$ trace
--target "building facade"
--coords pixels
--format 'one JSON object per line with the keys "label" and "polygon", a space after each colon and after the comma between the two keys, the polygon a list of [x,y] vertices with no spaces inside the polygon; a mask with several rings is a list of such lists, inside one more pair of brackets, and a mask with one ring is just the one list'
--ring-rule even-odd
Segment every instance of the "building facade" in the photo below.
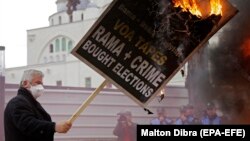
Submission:
{"label": "building facade", "polygon": [[[74,10],[71,17],[67,12],[67,6],[68,0],[56,0],[57,12],[53,14],[48,18],[49,22],[49,26],[40,28],[32,29],[27,31],[27,66],[6,69],[6,83],[14,84],[18,84],[21,78],[23,71],[26,69],[34,68],[42,71],[45,73],[44,84],[49,85],[65,86],[88,87],[98,87],[100,83],[105,79],[97,73],[92,69],[72,55],[71,51],[77,44],[80,40],[87,32],[98,18],[113,0],[80,0],[80,4],[78,4],[75,11]],[[182,76],[181,73],[177,73],[175,77],[167,84],[172,85],[184,86],[185,80],[185,76]]]}

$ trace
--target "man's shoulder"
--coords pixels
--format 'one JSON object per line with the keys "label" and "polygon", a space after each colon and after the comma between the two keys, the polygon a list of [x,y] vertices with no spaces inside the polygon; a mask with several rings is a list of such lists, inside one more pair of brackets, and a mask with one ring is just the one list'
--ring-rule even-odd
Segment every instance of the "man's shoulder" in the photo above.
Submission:
{"label": "man's shoulder", "polygon": [[17,95],[15,96],[12,98],[11,98],[9,102],[23,101],[25,101],[23,96],[21,95]]}
{"label": "man's shoulder", "polygon": [[20,95],[18,95],[14,97],[10,99],[10,100],[7,104],[6,106],[8,107],[9,106],[13,106],[13,105],[17,106],[24,103],[27,103],[25,99],[26,98]]}

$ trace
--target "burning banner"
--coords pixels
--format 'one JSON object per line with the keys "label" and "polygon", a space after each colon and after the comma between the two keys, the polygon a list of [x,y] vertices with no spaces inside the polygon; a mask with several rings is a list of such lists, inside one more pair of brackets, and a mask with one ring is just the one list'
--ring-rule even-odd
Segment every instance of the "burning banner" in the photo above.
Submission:
{"label": "burning banner", "polygon": [[222,5],[227,5],[218,0],[204,0],[199,3],[198,4],[198,0],[175,0],[171,1],[163,0],[161,1],[164,6],[160,12],[155,13],[156,20],[155,29],[155,38],[154,38],[156,46],[168,47],[165,44],[173,46],[176,48],[179,62],[182,63],[194,50],[199,44],[203,43],[208,40],[211,36],[211,34],[215,33],[214,30],[217,30],[223,26],[219,23],[224,23],[225,17],[228,18],[231,16],[235,15],[236,11],[231,15],[227,13],[223,16],[223,10]]}
{"label": "burning banner", "polygon": [[217,0],[142,0],[114,0],[111,4],[73,50],[72,54],[87,64],[99,73],[106,79],[110,81],[136,102],[143,107],[152,100],[179,70],[192,55],[197,50],[202,47],[202,45],[237,13],[237,10],[229,3],[225,0],[221,1]]}

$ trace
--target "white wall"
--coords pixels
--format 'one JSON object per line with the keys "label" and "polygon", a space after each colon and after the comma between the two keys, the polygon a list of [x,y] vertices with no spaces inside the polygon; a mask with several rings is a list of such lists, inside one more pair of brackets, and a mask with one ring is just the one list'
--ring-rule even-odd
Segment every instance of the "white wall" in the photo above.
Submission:
{"label": "white wall", "polygon": [[6,70],[6,83],[15,84],[19,84],[20,81],[24,70],[29,69],[37,69],[42,71],[45,75],[44,80],[44,84],[46,85],[50,85],[55,86],[57,81],[61,80],[62,82],[62,86],[64,86],[85,87],[85,78],[87,77],[91,77],[91,86],[94,87],[98,87],[104,79],[98,74],[82,62],[78,61],[71,61],[67,63],[63,62],[55,63],[50,63],[42,65],[32,65],[21,67],[14,68],[10,68]]}
{"label": "white wall", "polygon": [[[183,87],[166,87],[167,96],[159,103],[157,97],[153,100],[147,106],[154,114],[149,115],[144,111],[142,107],[138,106],[134,101],[120,91],[113,89],[103,89],[86,108],[76,120],[75,120],[71,129],[67,134],[55,134],[55,141],[111,141],[115,141],[116,137],[112,132],[117,122],[117,113],[122,110],[127,109],[131,111],[133,121],[139,124],[149,124],[151,119],[157,116],[156,111],[157,107],[165,107],[169,117],[175,119],[179,114],[179,110],[180,106],[186,105],[189,101],[188,100],[188,95],[187,90]],[[89,96],[95,89],[88,89],[72,87],[45,87],[45,94],[41,97],[38,98],[38,100],[45,109],[51,116],[53,121],[68,120],[77,109]],[[16,95],[18,87],[11,85],[6,85],[5,102],[7,103],[10,99]]]}
{"label": "white wall", "polygon": [[[30,68],[42,70],[46,75],[44,82],[47,85],[56,85],[56,81],[62,80],[62,86],[76,86],[80,87],[85,86],[85,77],[92,77],[92,87],[98,87],[103,79],[102,77],[71,54],[70,53],[66,54],[66,60],[58,62],[53,63],[41,64],[41,58],[47,51],[50,56],[48,49],[50,44],[55,38],[63,36],[68,38],[73,41],[73,48],[86,33],[94,23],[99,15],[103,12],[104,9],[90,8],[85,10],[79,10],[73,13],[76,15],[74,16],[78,22],[68,23],[68,15],[64,12],[60,12],[53,15],[50,18],[56,17],[60,15],[62,16],[62,22],[66,24],[57,25],[29,30],[27,32],[27,62],[28,66],[13,68],[6,69],[6,82],[9,83],[19,84],[23,71]],[[167,85],[179,85],[184,86],[186,77],[182,77],[179,71],[172,80]],[[106,5],[113,0],[92,0],[97,3],[97,5],[101,7]],[[82,12],[84,12],[84,21],[78,21],[80,17]],[[54,20],[55,24],[57,22]]]}
{"label": "white wall", "polygon": [[[28,31],[27,52],[27,63],[28,65],[32,65],[39,64],[39,58],[41,54],[45,48],[48,48],[51,41],[52,41],[59,36],[65,36],[73,40],[73,47],[75,46],[84,35],[93,24],[95,20],[86,20],[88,21],[80,22],[76,22],[74,23],[61,25],[43,28],[42,28],[31,30]],[[70,60],[74,59],[71,56]]]}

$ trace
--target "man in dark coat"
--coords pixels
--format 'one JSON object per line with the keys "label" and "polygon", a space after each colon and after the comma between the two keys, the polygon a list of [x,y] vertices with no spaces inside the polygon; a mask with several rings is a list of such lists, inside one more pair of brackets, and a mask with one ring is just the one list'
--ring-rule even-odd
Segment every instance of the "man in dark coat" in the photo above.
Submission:
{"label": "man in dark coat", "polygon": [[118,114],[119,116],[118,121],[113,131],[113,133],[116,137],[117,135],[117,141],[136,141],[136,136],[137,138],[136,133],[137,123],[133,122],[132,119],[132,113],[130,111],[126,110],[126,111],[119,112]]}
{"label": "man in dark coat", "polygon": [[43,73],[40,71],[30,69],[32,70],[26,70],[23,75],[17,95],[9,101],[5,109],[4,114],[5,141],[54,141],[54,132],[62,133],[66,133],[71,127],[71,123],[67,122],[69,121],[52,122],[50,115],[45,111],[41,105],[36,99],[43,94],[44,89],[43,86]]}

